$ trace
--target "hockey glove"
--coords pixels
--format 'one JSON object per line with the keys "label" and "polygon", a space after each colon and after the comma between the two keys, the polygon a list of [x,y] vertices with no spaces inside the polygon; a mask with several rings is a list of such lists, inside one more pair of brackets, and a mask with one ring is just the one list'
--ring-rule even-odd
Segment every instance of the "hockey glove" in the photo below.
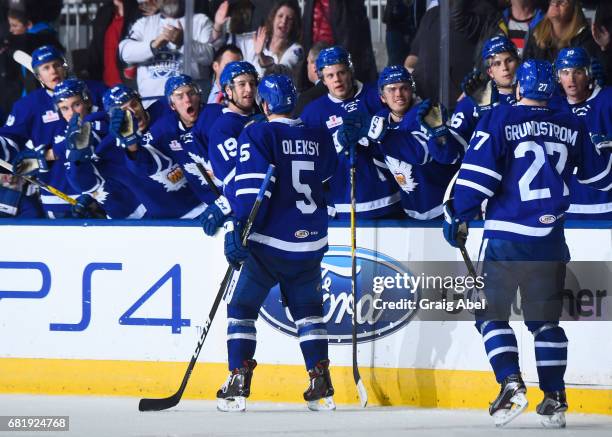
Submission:
{"label": "hockey glove", "polygon": [[457,248],[465,245],[468,233],[468,223],[460,220],[455,215],[452,203],[452,199],[450,199],[444,203],[443,207],[444,217],[445,219],[443,223],[443,233],[445,238],[450,245]]}
{"label": "hockey glove", "polygon": [[370,125],[370,118],[367,113],[360,111],[354,111],[343,117],[343,123],[337,132],[337,140],[336,149],[338,154],[343,153],[348,154],[350,149],[358,143],[360,139],[366,136]]}
{"label": "hockey glove", "polygon": [[131,111],[125,111],[119,108],[111,110],[109,132],[117,139],[120,146],[126,148],[137,144],[142,136],[142,133],[138,131],[138,122],[134,115]]}
{"label": "hockey glove", "polygon": [[93,154],[93,148],[91,144],[91,122],[85,122],[81,123],[79,115],[75,114],[70,120],[66,131],[67,145],[66,153],[68,162],[84,162],[90,160]]}
{"label": "hockey glove", "polygon": [[249,254],[248,248],[242,245],[242,240],[241,236],[242,232],[242,224],[234,217],[229,216],[224,224],[224,230],[225,234],[224,241],[224,251],[227,261],[234,269],[239,270],[243,262],[248,258]]}
{"label": "hockey glove", "polygon": [[218,228],[222,226],[225,219],[232,211],[231,207],[228,200],[225,196],[221,196],[216,199],[214,203],[208,205],[207,207],[200,217],[201,223],[205,234],[212,237],[216,232]]}
{"label": "hockey glove", "polygon": [[462,90],[475,106],[479,114],[492,108],[498,105],[499,101],[499,93],[495,84],[483,72],[474,71],[465,77],[461,85]]}
{"label": "hockey glove", "polygon": [[386,135],[388,127],[388,121],[386,117],[374,116],[371,120],[368,132],[367,133],[367,138],[371,141],[375,143],[381,143]]}
{"label": "hockey glove", "polygon": [[44,156],[44,149],[42,146],[40,150],[26,149],[19,151],[13,160],[13,174],[21,176],[32,176],[36,177],[43,173],[49,172],[47,162]]}
{"label": "hockey glove", "polygon": [[431,137],[440,138],[448,135],[449,131],[446,125],[448,118],[447,111],[445,107],[439,103],[433,104],[430,99],[426,99],[418,106],[417,113],[417,117],[418,121]]}
{"label": "hockey glove", "polygon": [[76,199],[77,203],[71,206],[71,214],[73,218],[102,218],[106,216],[100,204],[89,194],[83,194]]}

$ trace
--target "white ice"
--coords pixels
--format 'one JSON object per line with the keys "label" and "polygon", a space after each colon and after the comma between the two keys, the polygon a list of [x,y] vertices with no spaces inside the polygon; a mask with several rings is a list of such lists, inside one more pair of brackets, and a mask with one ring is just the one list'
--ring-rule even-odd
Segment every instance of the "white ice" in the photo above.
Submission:
{"label": "white ice", "polygon": [[70,416],[70,432],[0,432],[2,436],[37,436],[128,437],[132,436],[145,437],[169,436],[177,437],[214,436],[316,436],[320,435],[339,436],[456,436],[475,437],[497,435],[527,437],[545,435],[550,437],[575,436],[612,436],[612,416],[567,414],[567,428],[563,430],[547,430],[540,426],[538,416],[534,413],[524,413],[503,429],[496,429],[491,418],[486,411],[378,407],[340,406],[336,412],[309,412],[305,404],[279,404],[250,402],[246,413],[217,413],[215,401],[182,400],[177,407],[166,411],[141,413],[137,410],[138,399],[114,397],[41,396],[26,395],[0,395],[0,416],[17,415],[66,415]]}

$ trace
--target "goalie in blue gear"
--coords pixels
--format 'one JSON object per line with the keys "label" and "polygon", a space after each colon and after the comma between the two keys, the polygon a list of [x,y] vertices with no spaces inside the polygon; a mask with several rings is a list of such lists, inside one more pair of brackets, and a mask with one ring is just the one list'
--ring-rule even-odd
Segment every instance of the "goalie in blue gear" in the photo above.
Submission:
{"label": "goalie in blue gear", "polygon": [[[586,50],[580,47],[565,48],[560,51],[555,63],[556,74],[563,93],[552,100],[551,107],[560,110],[571,112],[586,125],[594,143],[600,147],[610,147],[612,143],[612,87],[599,87],[593,76],[591,66],[591,60]],[[612,219],[612,193],[592,190],[579,183],[574,176],[570,184],[570,206],[567,212],[567,219],[592,220],[607,220]]]}
{"label": "goalie in blue gear", "polygon": [[[291,81],[287,76],[273,75],[263,78],[258,88],[262,101],[263,110],[270,122],[252,124],[246,127],[238,139],[239,155],[236,161],[236,176],[225,189],[234,214],[226,223],[225,251],[228,261],[234,265],[243,263],[234,289],[227,306],[228,324],[228,352],[230,376],[217,394],[218,408],[223,411],[240,411],[245,409],[255,362],[254,356],[257,339],[255,325],[261,306],[271,288],[278,283],[296,325],[302,352],[311,382],[303,397],[311,409],[335,409],[332,397],[334,392],[330,377],[326,326],[323,320],[323,305],[321,289],[321,260],[327,248],[327,207],[323,191],[323,183],[331,177],[337,164],[336,153],[330,137],[324,129],[305,127],[300,120],[289,118],[298,96]],[[260,208],[258,219],[253,225],[248,247],[242,246],[239,231],[253,204],[266,170],[271,163],[276,166],[275,176]],[[304,235],[303,229],[309,229],[308,235]]]}
{"label": "goalie in blue gear", "polygon": [[[215,179],[224,187],[231,181],[235,172],[235,164],[237,152],[237,139],[245,126],[255,115],[258,78],[257,71],[253,65],[245,61],[235,61],[227,64],[220,75],[220,82],[227,105],[211,127],[209,135],[209,159]],[[201,217],[201,222],[206,235],[213,235],[232,211],[226,196],[222,195],[209,205]]]}
{"label": "goalie in blue gear", "polygon": [[323,49],[317,57],[316,65],[319,76],[329,93],[316,99],[305,107],[300,117],[307,126],[327,129],[334,142],[339,160],[339,164],[336,173],[330,182],[330,203],[334,205],[329,214],[341,219],[349,217],[351,201],[349,178],[351,163],[349,158],[348,149],[355,147],[356,181],[356,218],[397,218],[405,216],[400,207],[401,196],[397,186],[392,180],[390,172],[380,155],[370,147],[366,137],[357,138],[340,137],[340,127],[348,120],[361,125],[360,120],[374,115],[383,108],[375,84],[363,84],[353,78],[353,67],[349,53],[343,47],[336,46]]}
{"label": "goalie in blue gear", "polygon": [[483,237],[487,239],[483,265],[485,282],[486,310],[476,312],[476,326],[482,336],[487,355],[502,390],[489,409],[497,426],[504,426],[527,407],[526,388],[520,376],[517,340],[508,322],[511,306],[519,287],[521,295],[521,307],[527,327],[534,336],[535,355],[540,388],[544,393],[544,400],[535,408],[545,427],[564,427],[567,406],[564,378],[567,361],[567,338],[559,322],[566,265],[570,258],[564,235],[564,215],[569,205],[569,184],[575,168],[578,181],[597,189],[608,190],[612,185],[610,149],[596,150],[582,124],[569,113],[554,111],[547,107],[556,85],[550,63],[538,60],[527,60],[517,70],[517,106],[499,106],[484,114],[470,143],[454,186],[454,198],[445,205],[444,235],[452,246],[459,246],[465,243],[467,225],[479,211],[483,201],[488,198]]}

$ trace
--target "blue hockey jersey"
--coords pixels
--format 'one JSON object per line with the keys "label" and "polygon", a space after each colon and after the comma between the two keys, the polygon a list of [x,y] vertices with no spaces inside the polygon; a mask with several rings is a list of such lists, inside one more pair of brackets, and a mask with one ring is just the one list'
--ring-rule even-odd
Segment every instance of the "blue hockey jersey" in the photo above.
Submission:
{"label": "blue hockey jersey", "polygon": [[329,135],[323,129],[306,127],[298,120],[281,118],[265,123],[255,123],[245,128],[238,140],[238,153],[235,177],[226,188],[226,193],[236,217],[242,221],[246,220],[259,190],[269,164],[276,165],[275,173],[249,238],[251,244],[274,256],[292,259],[321,258],[328,248],[327,240],[328,218],[323,183],[333,176],[337,163],[337,155]]}
{"label": "blue hockey jersey", "polygon": [[414,106],[404,117],[400,123],[393,123],[389,117],[389,109],[381,110],[377,115],[388,118],[390,122],[389,129],[382,142],[378,146],[390,171],[401,190],[401,204],[406,214],[414,219],[425,220],[436,218],[442,215],[442,204],[445,191],[453,176],[459,168],[459,164],[449,165],[442,164],[432,159],[427,146],[428,136],[421,128],[416,116],[419,107]]}
{"label": "blue hockey jersey", "polygon": [[[560,96],[552,100],[549,106],[554,109],[565,111],[569,111],[583,122],[590,134],[612,135],[612,87],[601,88],[597,85],[591,95],[586,101],[578,104],[570,104],[564,96]],[[608,220],[612,219],[612,193],[593,190],[577,181],[576,177],[572,177],[570,184],[570,205],[566,217],[570,219],[583,219]]]}
{"label": "blue hockey jersey", "polygon": [[[386,165],[375,156],[377,152],[374,147],[369,147],[367,139],[363,138],[357,148],[356,161],[356,217],[361,218],[375,219],[399,212],[401,196],[396,185],[393,181]],[[357,91],[354,97],[344,100],[339,100],[328,94],[320,97],[307,105],[300,116],[306,126],[326,128],[331,135],[338,150],[342,147],[337,143],[337,132],[343,121],[342,117],[354,111],[363,111],[371,115],[375,114],[383,108],[376,86],[357,82]],[[333,177],[330,181],[330,200],[334,207],[338,218],[348,218],[350,211],[350,159],[345,153],[338,154],[339,164]]]}
{"label": "blue hockey jersey", "polygon": [[251,116],[246,116],[236,113],[225,107],[223,112],[211,127],[209,135],[209,155],[210,161],[215,178],[221,182],[222,186],[226,186],[234,176],[237,151],[238,139],[245,125],[251,120]]}
{"label": "blue hockey jersey", "polygon": [[172,149],[183,149],[182,143],[186,140],[191,141],[191,130],[185,128],[174,112],[163,116],[155,122],[141,140],[137,152],[133,153],[125,153],[125,163],[129,170],[138,177],[137,184],[143,184],[142,189],[137,192],[133,189],[137,197],[147,208],[146,218],[194,218],[200,215],[206,207],[197,197],[190,188],[182,168],[172,157]]}
{"label": "blue hockey jersey", "polygon": [[500,106],[485,114],[479,122],[460,169],[454,188],[454,206],[458,219],[469,221],[479,210],[483,200],[488,199],[483,237],[529,242],[563,238],[563,226],[565,212],[569,206],[569,185],[573,169],[577,167],[577,177],[580,182],[602,190],[610,189],[612,181],[610,170],[612,159],[608,150],[597,151],[582,124],[569,114],[551,110],[547,107],[519,106]]}

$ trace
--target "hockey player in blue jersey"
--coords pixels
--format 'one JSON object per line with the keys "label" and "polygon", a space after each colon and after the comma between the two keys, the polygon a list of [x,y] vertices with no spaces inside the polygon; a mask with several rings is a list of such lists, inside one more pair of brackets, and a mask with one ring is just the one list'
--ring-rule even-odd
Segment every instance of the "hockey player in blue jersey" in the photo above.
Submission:
{"label": "hockey player in blue jersey", "polygon": [[[330,182],[330,200],[338,218],[348,218],[350,210],[350,186],[349,182],[350,162],[348,154],[338,139],[338,130],[346,118],[354,115],[355,111],[360,111],[372,116],[384,108],[375,85],[363,84],[353,78],[353,67],[349,53],[342,47],[336,46],[322,50],[317,57],[316,66],[319,75],[329,93],[313,101],[305,107],[300,117],[307,126],[326,128],[332,136],[339,158],[339,165],[334,176]],[[385,164],[376,157],[373,150],[369,148],[367,139],[361,138],[356,150],[356,217],[369,219],[403,217],[400,204],[401,196]]]}
{"label": "hockey player in blue jersey", "polygon": [[488,199],[484,232],[487,243],[484,258],[486,309],[476,315],[476,326],[483,338],[487,355],[502,390],[488,409],[498,426],[504,426],[527,407],[526,388],[520,375],[517,341],[508,321],[511,305],[520,286],[522,309],[526,325],[534,336],[535,354],[540,387],[545,397],[536,409],[545,427],[564,427],[567,407],[564,378],[567,361],[567,337],[559,323],[566,263],[570,258],[564,235],[564,215],[569,205],[569,183],[575,167],[578,181],[606,191],[612,186],[610,167],[612,160],[609,149],[597,150],[580,122],[569,114],[552,110],[546,106],[556,86],[550,63],[543,61],[527,60],[517,70],[517,106],[499,106],[484,114],[470,143],[454,186],[454,198],[445,205],[444,237],[455,247],[463,245],[467,234],[467,225],[479,211],[483,200]]}
{"label": "hockey player in blue jersey", "polygon": [[462,85],[463,90],[466,95],[457,105],[450,122],[450,131],[458,142],[466,149],[480,116],[481,112],[489,109],[495,104],[512,105],[516,103],[514,92],[514,77],[520,61],[516,47],[512,41],[505,36],[499,35],[488,39],[483,46],[481,57],[487,76],[478,71],[469,74]]}
{"label": "hockey player in blue jersey", "polygon": [[[235,177],[225,190],[234,213],[225,224],[225,255],[232,265],[243,263],[233,292],[227,307],[228,323],[228,353],[230,374],[226,382],[217,393],[218,408],[223,411],[240,411],[245,409],[255,362],[256,333],[255,324],[261,306],[271,288],[278,283],[297,327],[301,348],[311,381],[303,396],[311,409],[335,409],[332,397],[334,391],[330,380],[326,325],[323,321],[323,305],[321,289],[321,260],[327,249],[327,234],[328,220],[323,185],[334,173],[337,162],[336,152],[331,139],[325,129],[305,127],[299,120],[289,118],[297,99],[295,88],[288,76],[272,75],[262,79],[258,89],[264,112],[270,122],[253,124],[245,128],[238,141],[238,152]],[[275,174],[249,238],[248,248],[241,245],[240,225],[247,217],[269,164],[276,165]]]}
{"label": "hockey player in blue jersey", "polygon": [[[110,131],[125,152],[125,164],[143,186],[137,197],[146,206],[148,218],[194,218],[199,216],[207,206],[196,195],[190,186],[186,177],[184,167],[177,161],[175,152],[179,152],[181,157],[189,153],[189,145],[193,143],[192,128],[199,116],[201,99],[197,86],[189,76],[179,75],[168,79],[165,87],[166,97],[174,112],[163,115],[145,131],[138,127],[138,121],[132,111],[115,108],[110,117]],[[196,162],[204,163],[205,159],[194,154],[185,159],[192,159]],[[203,184],[198,180],[193,184],[197,188]],[[211,202],[214,198],[207,186],[205,188],[210,195]]]}
{"label": "hockey player in blue jersey", "polygon": [[[420,108],[412,75],[402,66],[387,66],[381,73],[378,80],[378,85],[381,101],[385,104],[385,108],[372,117],[360,120],[353,117],[346,120],[340,128],[338,138],[341,144],[346,148],[363,136],[367,136],[372,148],[377,148],[387,166],[401,189],[401,203],[405,213],[412,218],[422,220],[433,219],[442,216],[442,202],[445,190],[458,168],[458,156],[454,153],[447,153],[446,147],[439,147],[441,153],[435,153],[435,158],[439,161],[434,161],[428,145],[429,137],[426,131],[422,129],[417,119],[417,115]],[[352,125],[355,120],[359,126]]]}
{"label": "hockey player in blue jersey", "polygon": [[[211,127],[209,135],[209,157],[215,179],[221,181],[221,185],[226,186],[234,176],[237,150],[237,140],[246,124],[252,119],[256,109],[256,102],[258,75],[254,66],[247,61],[236,61],[226,65],[220,76],[220,83],[227,106]],[[202,215],[202,225],[206,235],[213,235],[222,224],[226,216],[231,213],[231,208],[226,197],[222,195],[210,204]]]}
{"label": "hockey player in blue jersey", "polygon": [[[612,88],[597,86],[591,71],[591,61],[587,52],[581,47],[565,48],[560,51],[555,63],[558,81],[563,89],[563,94],[552,99],[550,106],[555,109],[570,111],[584,123],[595,142],[612,141]],[[612,193],[595,191],[579,183],[576,178],[572,178],[570,185],[570,206],[567,212],[567,219],[583,219],[608,220],[612,219]]]}

